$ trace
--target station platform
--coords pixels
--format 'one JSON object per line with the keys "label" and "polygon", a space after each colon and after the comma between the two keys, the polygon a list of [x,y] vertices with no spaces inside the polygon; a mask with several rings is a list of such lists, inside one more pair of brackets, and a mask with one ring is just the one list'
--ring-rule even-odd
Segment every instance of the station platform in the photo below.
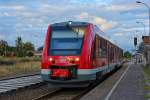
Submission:
{"label": "station platform", "polygon": [[119,70],[103,82],[98,85],[98,86],[81,98],[81,100],[145,100],[144,95],[144,79],[143,72],[141,64],[135,64],[131,62],[124,66]]}

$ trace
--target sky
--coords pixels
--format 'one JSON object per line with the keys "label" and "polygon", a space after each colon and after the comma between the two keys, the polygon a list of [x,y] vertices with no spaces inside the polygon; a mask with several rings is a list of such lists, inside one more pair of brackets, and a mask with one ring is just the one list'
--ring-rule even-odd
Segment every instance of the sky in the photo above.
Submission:
{"label": "sky", "polygon": [[[15,41],[18,36],[21,36],[24,42],[28,42],[27,41],[31,42],[35,45],[36,49],[44,44],[44,40],[48,25],[56,22],[69,21],[69,20],[74,21],[81,21],[90,22],[98,26],[109,38],[126,51],[127,50],[131,51],[134,50],[133,39],[135,36],[138,37],[138,42],[139,44],[142,40],[141,39],[142,35],[148,35],[148,10],[144,5],[136,3],[136,0],[0,0],[0,40],[5,40],[9,43],[8,44],[13,46],[15,45]],[[150,7],[150,0],[139,0],[142,2],[147,3]],[[144,27],[141,23],[136,23],[137,21],[142,22],[145,26],[145,33],[144,31]]]}

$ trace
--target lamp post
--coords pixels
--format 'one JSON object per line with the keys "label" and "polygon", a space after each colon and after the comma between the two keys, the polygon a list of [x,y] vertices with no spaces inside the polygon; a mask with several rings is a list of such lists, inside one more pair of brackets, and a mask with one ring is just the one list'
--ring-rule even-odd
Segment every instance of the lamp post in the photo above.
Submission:
{"label": "lamp post", "polygon": [[144,29],[144,34],[146,34],[145,25],[143,22],[136,21],[138,22],[135,23],[143,25]]}
{"label": "lamp post", "polygon": [[140,1],[136,1],[136,3],[142,4],[146,6],[148,8],[149,14],[149,37],[150,35],[150,8],[147,4]]}

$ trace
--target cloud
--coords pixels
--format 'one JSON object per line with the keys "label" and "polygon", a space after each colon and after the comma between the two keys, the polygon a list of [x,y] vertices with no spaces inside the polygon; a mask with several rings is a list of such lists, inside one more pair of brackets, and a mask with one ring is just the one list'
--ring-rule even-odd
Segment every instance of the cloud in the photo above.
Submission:
{"label": "cloud", "polygon": [[138,6],[135,4],[120,4],[118,5],[113,5],[105,6],[105,9],[109,11],[119,12],[128,11],[134,10],[140,7],[136,7]]}
{"label": "cloud", "polygon": [[107,20],[103,18],[98,16],[94,16],[89,14],[86,12],[82,12],[81,14],[76,16],[77,19],[81,20],[85,20],[90,21],[90,22],[95,24],[101,27],[102,30],[105,31],[110,29],[116,26],[117,24],[118,23],[110,20]]}
{"label": "cloud", "polygon": [[4,36],[0,34],[0,40],[4,40],[6,38]]}
{"label": "cloud", "polygon": [[117,24],[117,22],[112,21],[108,21],[105,19],[100,17],[94,16],[93,18],[93,22],[98,25],[101,26],[102,30],[104,30],[105,31],[110,29],[116,26]]}
{"label": "cloud", "polygon": [[138,17],[145,17],[143,18],[148,17],[148,12],[146,12],[136,15]]}
{"label": "cloud", "polygon": [[76,16],[76,18],[81,20],[86,19],[90,17],[92,17],[86,12],[82,12],[81,14]]}
{"label": "cloud", "polygon": [[27,9],[22,5],[0,5],[0,10],[12,10],[21,11]]}
{"label": "cloud", "polygon": [[115,33],[112,35],[117,36],[123,36],[125,34],[121,33]]}

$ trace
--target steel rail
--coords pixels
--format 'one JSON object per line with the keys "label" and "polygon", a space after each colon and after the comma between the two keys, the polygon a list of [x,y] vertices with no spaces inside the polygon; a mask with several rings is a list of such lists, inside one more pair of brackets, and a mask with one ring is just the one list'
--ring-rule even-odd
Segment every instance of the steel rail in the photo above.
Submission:
{"label": "steel rail", "polygon": [[42,99],[50,97],[54,95],[62,90],[61,88],[57,89],[51,91],[46,94],[45,94],[31,100],[44,100]]}

